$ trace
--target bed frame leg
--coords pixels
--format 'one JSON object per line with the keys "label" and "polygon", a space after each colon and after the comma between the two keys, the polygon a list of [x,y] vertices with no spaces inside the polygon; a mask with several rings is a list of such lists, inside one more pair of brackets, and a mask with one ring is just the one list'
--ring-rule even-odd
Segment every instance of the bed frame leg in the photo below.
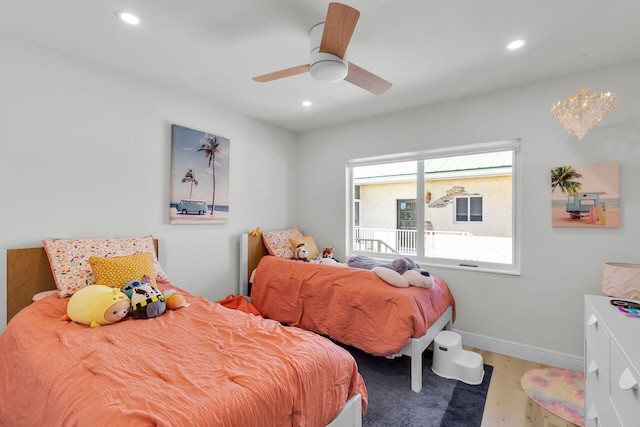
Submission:
{"label": "bed frame leg", "polygon": [[408,344],[402,349],[400,353],[411,358],[411,390],[419,394],[422,388],[423,353],[441,330],[446,329],[451,329],[452,325],[452,307],[448,307],[441,317],[429,327],[426,334],[418,338],[412,338]]}
{"label": "bed frame leg", "polygon": [[419,393],[422,388],[422,352],[416,347],[418,346],[413,346],[411,354],[411,388],[413,392]]}

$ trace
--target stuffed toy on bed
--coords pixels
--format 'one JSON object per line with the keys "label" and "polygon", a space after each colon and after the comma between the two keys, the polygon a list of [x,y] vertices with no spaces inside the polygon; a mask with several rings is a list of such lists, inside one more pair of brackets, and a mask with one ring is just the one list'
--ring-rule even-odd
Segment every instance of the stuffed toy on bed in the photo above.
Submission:
{"label": "stuffed toy on bed", "polygon": [[347,265],[351,267],[367,269],[371,270],[383,280],[389,284],[398,287],[407,287],[411,286],[427,288],[433,286],[433,279],[430,274],[411,259],[407,257],[398,258],[389,263],[384,263],[366,256],[359,255],[351,256],[347,261]]}
{"label": "stuffed toy on bed", "polygon": [[309,252],[305,244],[306,243],[299,243],[295,249],[295,259],[299,261],[309,262]]}
{"label": "stuffed toy on bed", "polygon": [[324,248],[322,254],[322,258],[327,259],[333,259],[337,262],[339,262],[335,257],[334,248],[332,247],[326,247],[328,248]]}
{"label": "stuffed toy on bed", "polygon": [[167,290],[162,293],[165,299],[166,304],[166,308],[172,310],[176,310],[183,307],[188,307],[191,305],[186,301],[185,297],[176,291],[171,289],[172,290]]}
{"label": "stuffed toy on bed", "polygon": [[132,313],[133,317],[137,319],[147,319],[157,317],[163,314],[166,309],[166,303],[163,294],[158,290],[149,284],[143,284],[140,286],[136,286],[133,290],[131,301]]}
{"label": "stuffed toy on bed", "polygon": [[67,312],[63,317],[63,319],[90,326],[93,328],[103,325],[107,325],[115,323],[127,316],[131,304],[129,298],[122,292],[119,289],[97,284],[87,286],[76,291],[71,297],[67,306]]}

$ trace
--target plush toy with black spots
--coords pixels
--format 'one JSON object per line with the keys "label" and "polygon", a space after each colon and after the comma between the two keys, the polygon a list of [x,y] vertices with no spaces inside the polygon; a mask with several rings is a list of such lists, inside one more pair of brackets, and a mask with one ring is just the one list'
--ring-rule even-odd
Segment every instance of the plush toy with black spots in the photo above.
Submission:
{"label": "plush toy with black spots", "polygon": [[157,317],[163,314],[166,309],[166,303],[163,294],[158,290],[149,284],[144,284],[133,288],[131,303],[133,316],[137,319],[147,319]]}

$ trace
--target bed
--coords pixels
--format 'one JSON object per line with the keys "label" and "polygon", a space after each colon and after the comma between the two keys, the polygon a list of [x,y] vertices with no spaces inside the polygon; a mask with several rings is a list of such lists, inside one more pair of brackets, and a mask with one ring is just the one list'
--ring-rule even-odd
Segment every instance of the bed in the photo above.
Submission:
{"label": "bed", "polygon": [[[443,278],[434,277],[434,285],[428,289],[412,287],[396,288],[387,284],[372,272],[367,270],[292,261],[286,249],[280,253],[272,242],[265,244],[265,240],[260,233],[247,233],[242,235],[241,241],[240,294],[251,296],[251,302],[266,317],[321,334],[339,342],[353,346],[373,355],[392,357],[402,355],[411,357],[411,389],[418,393],[422,388],[422,354],[441,330],[450,329],[455,318],[455,300]],[[300,230],[296,227],[283,231],[289,235],[297,235]],[[306,236],[314,252],[318,252],[311,236]],[[286,236],[279,239],[285,245]]]}
{"label": "bed", "polygon": [[[354,360],[347,351],[316,334],[236,310],[229,309],[183,290],[168,281],[157,280],[158,289],[178,291],[190,305],[151,319],[135,319],[130,316],[116,323],[97,327],[91,327],[60,319],[65,313],[69,298],[59,298],[57,293],[43,296],[40,292],[57,289],[45,248],[3,250],[0,258],[6,260],[7,325],[0,339],[0,425],[22,426],[41,425],[150,425],[165,426],[188,425],[253,426],[273,425],[286,426],[359,426],[367,404],[367,392]],[[37,294],[42,296],[32,303],[32,297]]]}

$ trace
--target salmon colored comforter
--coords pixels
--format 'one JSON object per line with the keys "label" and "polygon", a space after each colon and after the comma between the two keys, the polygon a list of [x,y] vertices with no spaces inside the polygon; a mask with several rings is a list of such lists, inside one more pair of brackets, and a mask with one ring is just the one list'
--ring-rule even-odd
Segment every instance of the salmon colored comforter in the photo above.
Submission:
{"label": "salmon colored comforter", "polygon": [[325,335],[337,341],[350,345],[377,356],[386,356],[397,354],[411,339],[424,335],[429,327],[452,305],[455,320],[455,301],[445,281],[438,277],[434,277],[434,285],[429,289],[413,287],[399,288],[389,285],[369,270],[293,261],[273,256],[267,256],[262,258],[254,274],[251,291],[251,302],[265,317]]}
{"label": "salmon colored comforter", "polygon": [[[348,398],[359,392],[363,398],[363,413],[367,403],[366,389],[351,355],[325,338],[301,329],[281,326],[278,322],[227,308],[182,291],[191,305],[153,319],[136,319],[129,317],[116,324],[94,328],[59,319],[65,313],[68,300],[50,296],[34,303],[17,314],[0,337],[0,425],[5,426],[237,426],[320,426],[329,423],[339,412]],[[164,290],[172,285],[159,283]]]}

